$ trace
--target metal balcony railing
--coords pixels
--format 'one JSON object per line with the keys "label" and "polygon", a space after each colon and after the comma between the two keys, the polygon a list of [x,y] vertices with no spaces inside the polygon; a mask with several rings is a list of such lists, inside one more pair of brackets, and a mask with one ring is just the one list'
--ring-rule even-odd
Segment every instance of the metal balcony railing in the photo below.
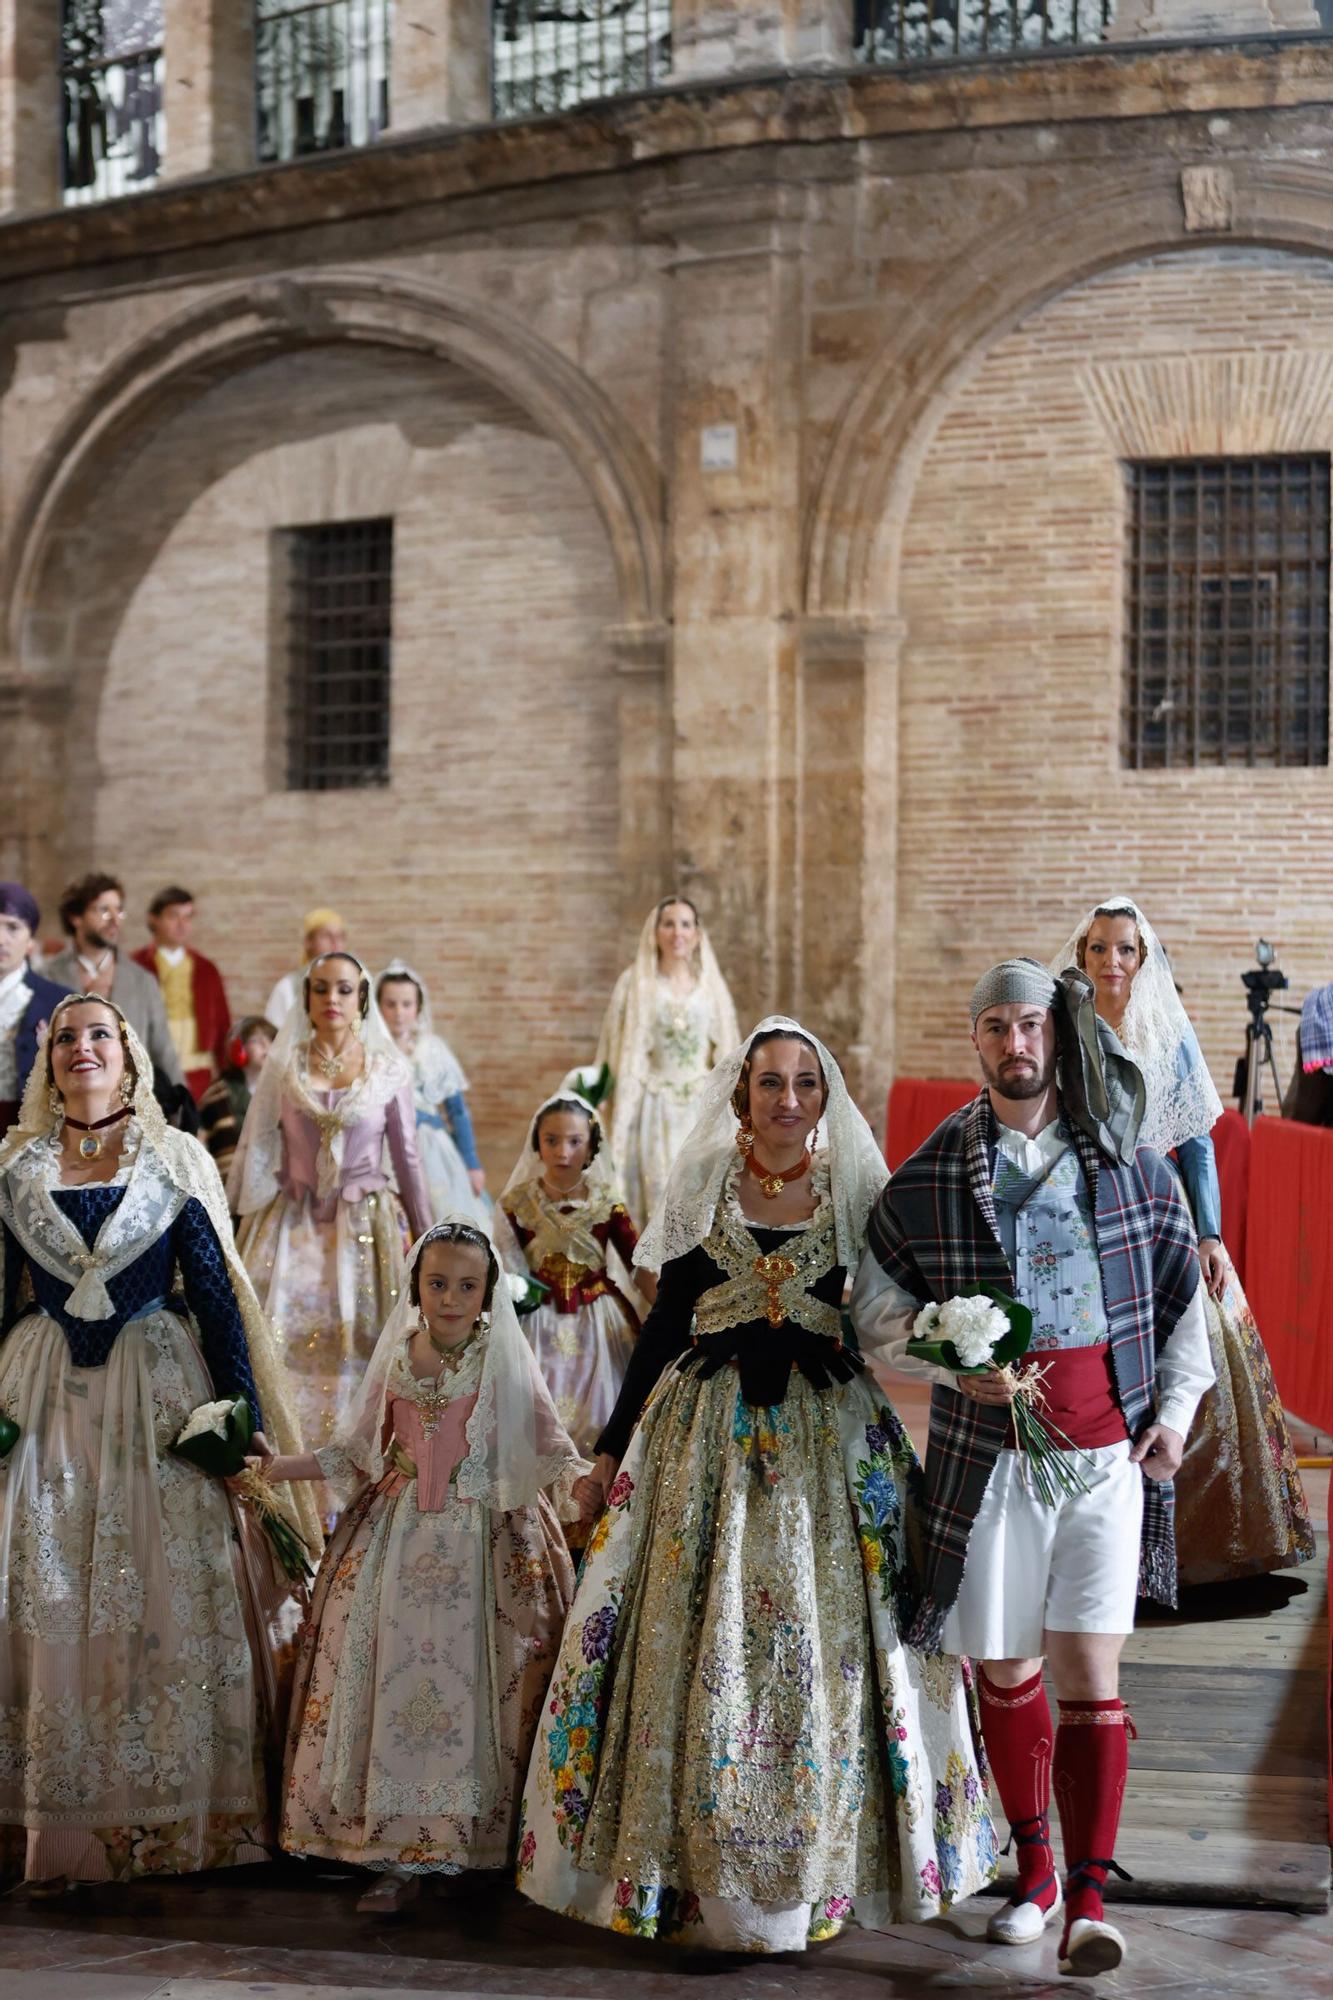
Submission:
{"label": "metal balcony railing", "polygon": [[506,119],[556,112],[588,100],[637,92],[663,81],[671,71],[671,0],[495,0],[492,12],[492,98],[495,118]]}
{"label": "metal balcony railing", "polygon": [[871,64],[899,65],[964,57],[1002,57],[1100,43],[1115,9],[1115,0],[854,0],[854,39],[858,59]]}
{"label": "metal balcony railing", "polygon": [[64,0],[61,14],[62,184],[65,204],[91,203],[151,186],[159,173],[163,150],[163,0]]}
{"label": "metal balcony railing", "polygon": [[267,162],[369,144],[389,126],[391,0],[307,0],[307,4],[290,4],[290,0],[258,0],[255,19],[257,149],[260,160]]}

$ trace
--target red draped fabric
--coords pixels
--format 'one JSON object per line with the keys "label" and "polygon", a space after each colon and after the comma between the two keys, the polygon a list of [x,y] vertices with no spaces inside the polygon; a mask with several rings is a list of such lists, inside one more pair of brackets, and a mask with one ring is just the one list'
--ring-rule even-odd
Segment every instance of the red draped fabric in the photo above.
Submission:
{"label": "red draped fabric", "polygon": [[1242,1285],[1246,1288],[1248,1214],[1251,1156],[1250,1130],[1239,1110],[1226,1109],[1212,1129],[1220,1188],[1223,1240]]}
{"label": "red draped fabric", "polygon": [[1299,1418],[1325,1433],[1333,1431],[1333,1129],[1261,1117],[1253,1127],[1250,1181],[1250,1213],[1246,1289],[1269,1355],[1283,1405]]}
{"label": "red draped fabric", "polygon": [[976,1096],[980,1086],[977,1081],[899,1078],[892,1086],[888,1099],[885,1156],[891,1172],[897,1169],[921,1144],[949,1114]]}

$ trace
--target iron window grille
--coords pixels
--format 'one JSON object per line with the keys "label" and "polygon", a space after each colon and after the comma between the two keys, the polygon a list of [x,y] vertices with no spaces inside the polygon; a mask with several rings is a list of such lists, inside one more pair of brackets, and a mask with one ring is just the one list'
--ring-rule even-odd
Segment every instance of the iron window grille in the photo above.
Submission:
{"label": "iron window grille", "polygon": [[957,58],[1017,56],[1047,49],[1097,44],[1103,39],[1117,0],[854,0],[854,46],[860,61],[891,66]]}
{"label": "iron window grille", "polygon": [[65,205],[92,203],[149,187],[158,177],[163,149],[163,0],[62,0],[60,58],[62,113],[62,186]]}
{"label": "iron window grille", "polygon": [[393,525],[390,518],[381,518],[292,528],[284,531],[287,583],[287,789],[322,790],[385,785],[389,779]]}
{"label": "iron window grille", "polygon": [[257,0],[255,18],[257,151],[260,161],[272,162],[320,152],[369,145],[388,127],[390,111],[391,0],[307,0],[307,4],[293,4],[293,0]]}
{"label": "iron window grille", "polygon": [[1330,531],[1330,460],[1325,455],[1134,462],[1127,465],[1126,659],[1121,761],[1132,769],[1214,766],[1312,766],[1328,764]]}
{"label": "iron window grille", "polygon": [[671,0],[492,0],[492,104],[497,120],[558,112],[584,101],[639,92],[660,83],[669,74],[671,55]]}

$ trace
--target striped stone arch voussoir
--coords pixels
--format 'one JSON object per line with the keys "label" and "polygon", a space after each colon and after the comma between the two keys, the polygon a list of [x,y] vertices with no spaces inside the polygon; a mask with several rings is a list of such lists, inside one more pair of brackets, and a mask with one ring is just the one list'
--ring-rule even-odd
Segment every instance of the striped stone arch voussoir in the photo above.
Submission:
{"label": "striped stone arch voussoir", "polygon": [[372,268],[291,274],[225,288],[164,322],[118,357],[69,412],[43,452],[23,498],[0,570],[0,607],[13,657],[23,659],[26,619],[40,601],[44,564],[66,529],[73,531],[98,488],[99,475],[138,434],[157,429],[214,383],[283,352],[346,342],[431,356],[472,373],[501,392],[565,447],[583,477],[604,520],[615,565],[625,625],[639,627],[661,620],[665,598],[664,507],[662,478],[647,449],[603,391],[569,359],[515,318],[475,299]]}
{"label": "striped stone arch voussoir", "polygon": [[817,486],[804,540],[805,603],[809,616],[892,615],[898,610],[900,542],[920,464],[957,389],[995,341],[1048,301],[1106,270],[1165,254],[1186,254],[1207,247],[1267,248],[1307,256],[1333,257],[1333,171],[1319,163],[1266,160],[1240,155],[1215,160],[1229,199],[1218,204],[1214,228],[1191,207],[1190,168],[1165,157],[1070,189],[959,256],[895,323],[893,333],[845,406]]}

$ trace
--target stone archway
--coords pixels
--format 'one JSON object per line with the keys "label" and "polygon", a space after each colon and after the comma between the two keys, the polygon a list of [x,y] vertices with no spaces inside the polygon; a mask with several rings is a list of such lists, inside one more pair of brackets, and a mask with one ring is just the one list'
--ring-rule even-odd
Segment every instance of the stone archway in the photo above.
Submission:
{"label": "stone archway", "polygon": [[896,1047],[902,758],[899,661],[911,637],[902,588],[903,538],[923,466],[944,418],[997,345],[1034,314],[1097,278],[1145,261],[1223,247],[1328,259],[1333,253],[1333,176],[1318,166],[1255,163],[1241,158],[1222,165],[1233,228],[1189,228],[1182,172],[1163,161],[1117,177],[1090,199],[1081,191],[1028,216],[943,273],[893,335],[848,401],[824,465],[805,533],[804,676],[817,691],[834,676],[860,756],[845,748],[843,764],[859,763],[864,775],[859,893],[857,1043],[867,1103],[881,1107],[883,1087],[899,1066]]}

